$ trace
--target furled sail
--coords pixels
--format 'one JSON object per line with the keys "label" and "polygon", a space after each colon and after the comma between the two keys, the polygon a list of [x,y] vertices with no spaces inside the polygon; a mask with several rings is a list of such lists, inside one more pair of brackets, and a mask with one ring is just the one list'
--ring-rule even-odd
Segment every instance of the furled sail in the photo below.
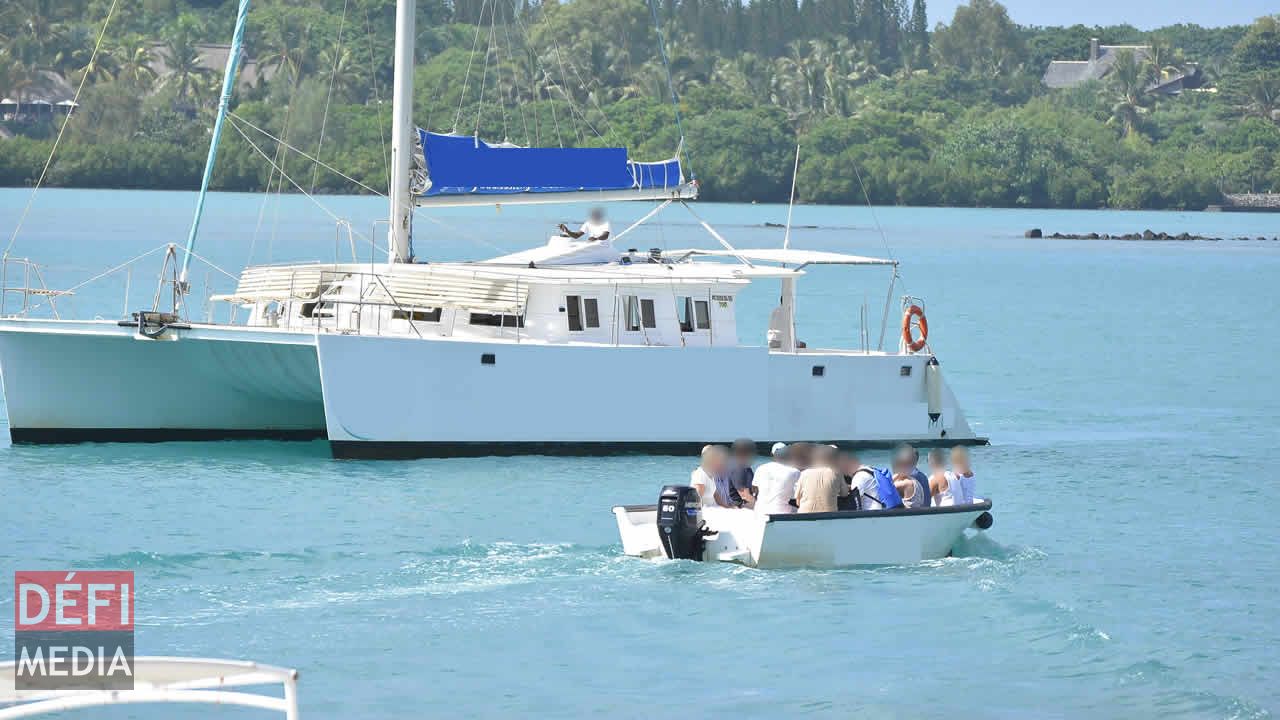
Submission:
{"label": "furled sail", "polygon": [[678,158],[655,162],[639,162],[629,159],[626,148],[540,148],[488,143],[474,136],[434,133],[419,129],[419,137],[427,178],[419,195],[419,205],[441,205],[618,200],[656,200],[696,197],[696,186],[686,182]]}

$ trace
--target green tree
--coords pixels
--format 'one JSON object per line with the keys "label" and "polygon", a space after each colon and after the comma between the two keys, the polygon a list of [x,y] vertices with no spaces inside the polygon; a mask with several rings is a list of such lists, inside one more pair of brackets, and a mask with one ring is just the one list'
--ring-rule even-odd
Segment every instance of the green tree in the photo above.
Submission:
{"label": "green tree", "polygon": [[1107,79],[1107,90],[1111,93],[1113,100],[1111,122],[1118,124],[1122,127],[1124,137],[1130,137],[1136,133],[1144,115],[1148,112],[1152,97],[1146,92],[1153,79],[1150,65],[1139,61],[1131,50],[1123,50],[1118,53]]}
{"label": "green tree", "polygon": [[148,91],[152,88],[156,80],[156,74],[153,66],[155,59],[150,47],[145,44],[137,43],[133,43],[116,48],[113,52],[118,67],[117,78],[136,94]]}
{"label": "green tree", "polygon": [[963,71],[993,78],[1012,73],[1024,63],[1026,50],[1018,28],[1010,19],[1004,6],[993,0],[971,0],[969,4],[959,6],[949,27],[940,25],[934,34],[933,46],[939,61]]}
{"label": "green tree", "polygon": [[173,91],[180,102],[186,102],[199,90],[203,88],[203,79],[210,71],[202,64],[200,50],[197,44],[197,35],[194,17],[181,18],[173,31],[166,37],[163,52],[167,72],[162,81],[163,85]]}
{"label": "green tree", "polygon": [[1280,76],[1270,73],[1257,72],[1245,77],[1241,83],[1242,92],[1237,95],[1242,98],[1237,107],[1240,113],[1247,117],[1257,117],[1280,124]]}
{"label": "green tree", "polygon": [[930,66],[931,56],[926,0],[914,0],[910,21],[910,28],[909,32],[912,42],[913,59],[911,63],[912,67],[919,69],[925,69]]}
{"label": "green tree", "polygon": [[1252,24],[1233,50],[1230,60],[1234,70],[1241,73],[1250,73],[1262,71],[1280,71],[1280,16],[1261,17]]}

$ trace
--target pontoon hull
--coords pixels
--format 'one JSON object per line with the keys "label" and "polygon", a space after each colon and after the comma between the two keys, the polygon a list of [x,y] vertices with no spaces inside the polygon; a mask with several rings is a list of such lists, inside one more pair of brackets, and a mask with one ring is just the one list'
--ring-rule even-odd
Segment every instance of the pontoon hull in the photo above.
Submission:
{"label": "pontoon hull", "polygon": [[[205,325],[171,330],[155,341],[113,321],[59,321],[0,319],[0,364],[12,437],[16,443],[193,440],[231,438],[328,438],[336,457],[389,458],[515,454],[687,453],[707,442],[749,437],[762,441],[813,439],[858,446],[882,446],[906,440],[922,445],[979,444],[948,388],[943,388],[941,418],[929,418],[923,378],[928,356],[807,351],[790,355],[751,347],[689,347],[493,342],[444,338],[368,336]],[[379,368],[399,368],[391,377]]]}
{"label": "pontoon hull", "polygon": [[0,321],[0,370],[13,442],[154,441],[258,437],[281,438],[315,438],[324,436],[324,416],[313,334],[202,326],[170,331],[157,341],[139,337],[135,328],[118,326],[114,321],[43,321],[8,319]]}
{"label": "pontoon hull", "polygon": [[[762,516],[753,511],[710,508],[703,511],[706,524],[716,534],[708,539],[703,560],[735,562],[760,568],[803,567],[836,567],[907,564],[946,557],[978,518],[991,510],[992,503],[988,500],[974,505],[908,510],[798,514]],[[626,555],[653,558],[663,557],[658,535],[656,506],[618,506],[613,509]]]}
{"label": "pontoon hull", "polygon": [[[877,447],[901,441],[948,445],[986,442],[974,435],[949,389],[943,386],[941,417],[931,421],[925,394],[925,355],[895,355],[818,351],[779,354],[760,347],[710,347],[559,345],[324,334],[317,338],[328,436],[337,457],[412,457],[534,453],[569,454],[628,451],[687,452],[705,443],[747,437],[763,441],[811,440]],[[391,379],[373,369],[390,367],[408,369]]]}

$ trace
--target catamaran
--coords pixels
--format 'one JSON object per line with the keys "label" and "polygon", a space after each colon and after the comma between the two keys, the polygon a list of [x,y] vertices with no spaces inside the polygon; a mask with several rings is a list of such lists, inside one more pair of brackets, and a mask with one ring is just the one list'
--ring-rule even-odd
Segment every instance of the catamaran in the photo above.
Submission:
{"label": "catamaran", "polygon": [[[699,193],[680,153],[658,162],[636,162],[624,148],[537,147],[485,142],[476,134],[427,132],[413,125],[414,1],[397,2],[387,251],[385,262],[320,262],[246,267],[234,288],[213,298],[246,312],[243,321],[224,323],[191,319],[184,301],[205,199],[235,80],[250,3],[242,0],[196,212],[185,247],[169,246],[161,276],[172,292],[172,307],[153,306],[121,320],[78,320],[38,316],[31,309],[59,296],[38,282],[39,268],[28,259],[4,258],[3,298],[21,300],[20,309],[0,308],[0,365],[12,439],[17,443],[186,440],[245,437],[326,438],[336,457],[405,457],[507,453],[681,452],[709,441],[814,439],[851,445],[983,443],[968,423],[927,342],[922,300],[901,297],[902,336],[895,349],[883,346],[899,271],[896,260],[794,248],[738,249],[687,205]],[[413,253],[414,210],[450,206],[625,201],[654,203],[644,219],[603,241],[553,236],[524,251],[473,262],[427,262]],[[820,265],[889,271],[889,292],[877,346],[864,329],[860,348],[811,348],[796,339],[796,292],[808,269]],[[709,248],[639,250],[627,247],[627,234],[671,204],[686,207],[713,242]],[[753,283],[778,283],[778,298],[764,338],[740,338],[736,310],[738,294]]]}

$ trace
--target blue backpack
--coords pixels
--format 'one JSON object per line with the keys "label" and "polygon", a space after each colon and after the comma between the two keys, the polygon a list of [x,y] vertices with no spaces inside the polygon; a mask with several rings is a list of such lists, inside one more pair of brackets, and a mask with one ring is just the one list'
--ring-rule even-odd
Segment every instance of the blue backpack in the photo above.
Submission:
{"label": "blue backpack", "polygon": [[874,499],[879,500],[886,510],[905,506],[902,499],[894,484],[892,476],[888,469],[884,468],[872,467],[871,470],[876,481],[877,489],[877,495]]}

